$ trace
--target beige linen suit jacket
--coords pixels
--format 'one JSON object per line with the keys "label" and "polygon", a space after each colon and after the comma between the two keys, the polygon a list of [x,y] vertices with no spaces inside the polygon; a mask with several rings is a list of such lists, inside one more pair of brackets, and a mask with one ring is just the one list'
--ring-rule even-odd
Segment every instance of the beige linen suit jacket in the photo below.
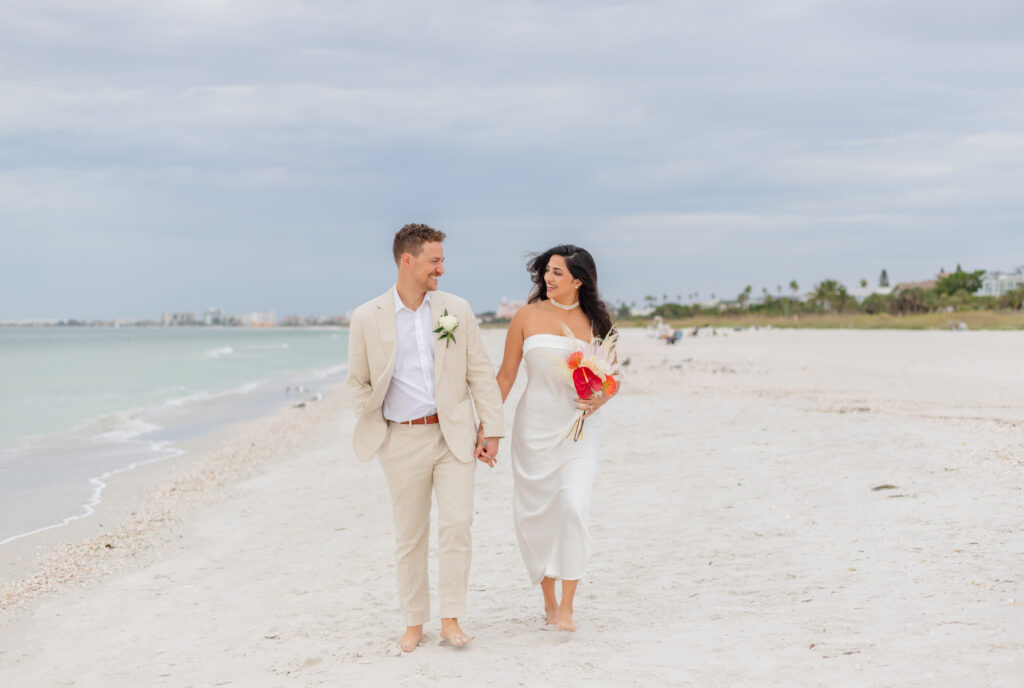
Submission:
{"label": "beige linen suit jacket", "polygon": [[[502,402],[493,367],[483,347],[476,318],[467,301],[447,293],[436,291],[430,293],[431,322],[436,326],[438,319],[446,310],[459,319],[454,342],[447,345],[434,334],[435,397],[442,434],[454,456],[461,462],[474,461],[477,428],[474,416],[474,405],[487,437],[503,437],[505,432]],[[382,410],[383,400],[391,381],[397,352],[395,309],[393,289],[357,308],[350,322],[348,370],[347,384],[357,417],[353,438],[355,453],[362,461],[375,457],[387,435],[387,423]]]}

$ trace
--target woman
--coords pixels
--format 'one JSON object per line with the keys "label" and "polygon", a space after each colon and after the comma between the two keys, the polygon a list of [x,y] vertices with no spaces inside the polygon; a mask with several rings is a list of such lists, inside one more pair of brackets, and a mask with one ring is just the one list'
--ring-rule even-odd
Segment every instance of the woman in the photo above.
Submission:
{"label": "woman", "polygon": [[[534,285],[527,305],[518,310],[510,324],[497,380],[504,402],[513,386],[522,360],[526,358],[527,386],[515,413],[511,444],[514,479],[514,521],[521,551],[531,582],[541,584],[547,622],[561,630],[574,632],[573,600],[579,579],[583,576],[592,546],[587,527],[588,508],[596,470],[600,423],[593,415],[611,397],[599,395],[588,400],[579,399],[570,381],[561,371],[568,354],[579,345],[565,334],[566,328],[583,343],[612,334],[612,319],[605,304],[599,298],[595,262],[587,250],[571,245],[560,245],[537,256],[527,263]],[[579,409],[585,414],[585,432],[576,442],[566,436]],[[557,601],[555,580],[562,579],[562,599]]]}

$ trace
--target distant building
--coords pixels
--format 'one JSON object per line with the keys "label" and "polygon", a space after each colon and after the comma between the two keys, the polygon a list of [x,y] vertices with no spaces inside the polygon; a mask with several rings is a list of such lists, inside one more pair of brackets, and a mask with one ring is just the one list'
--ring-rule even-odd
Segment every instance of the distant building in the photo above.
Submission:
{"label": "distant building", "polygon": [[502,298],[501,303],[495,313],[495,319],[506,319],[511,320],[515,313],[524,305],[524,302],[518,301],[510,301],[506,298]]}
{"label": "distant building", "polygon": [[870,287],[858,287],[848,288],[848,294],[859,302],[875,294],[888,295],[893,292],[893,287],[886,286]]}
{"label": "distant building", "polygon": [[1016,289],[1024,287],[1024,266],[1018,266],[1014,272],[1010,273],[1006,273],[998,271],[987,272],[983,277],[982,284],[979,294],[986,296],[993,296],[997,297]]}
{"label": "distant building", "polygon": [[897,283],[891,290],[892,293],[897,293],[911,289],[931,290],[935,289],[939,281],[950,275],[950,273],[944,272],[939,272],[934,279],[912,282],[905,282]]}
{"label": "distant building", "polygon": [[349,318],[342,316],[308,316],[286,315],[280,320],[279,324],[284,327],[310,327],[333,326],[347,326]]}
{"label": "distant building", "polygon": [[278,323],[275,311],[263,311],[261,312],[250,312],[239,316],[241,323],[246,326],[259,327],[267,327],[274,326]]}
{"label": "distant building", "polygon": [[209,307],[203,317],[203,319],[206,325],[220,325],[224,323],[225,318],[221,309],[214,307]]}
{"label": "distant building", "polygon": [[199,322],[194,314],[190,313],[164,313],[162,316],[162,324],[165,326],[186,326],[195,325]]}

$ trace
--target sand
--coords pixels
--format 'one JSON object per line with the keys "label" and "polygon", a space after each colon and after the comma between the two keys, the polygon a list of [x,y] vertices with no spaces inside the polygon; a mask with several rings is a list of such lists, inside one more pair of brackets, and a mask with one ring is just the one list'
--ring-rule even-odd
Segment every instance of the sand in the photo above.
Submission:
{"label": "sand", "polygon": [[[621,395],[600,412],[608,414],[590,517],[596,553],[577,597],[578,634],[553,632],[544,626],[539,591],[528,584],[513,535],[508,447],[504,442],[497,469],[478,466],[474,558],[465,628],[476,640],[463,651],[439,644],[437,619],[428,624],[423,646],[403,657],[391,641],[402,628],[394,590],[390,505],[379,465],[356,461],[350,447],[353,422],[343,387],[305,409],[289,409],[254,424],[143,492],[112,488],[109,500],[133,500],[133,514],[94,528],[85,542],[45,543],[43,561],[21,562],[17,570],[35,575],[0,583],[0,686],[620,686],[1020,686],[1024,673],[1024,334],[988,332],[760,331],[691,336],[670,347],[633,330],[624,333],[621,352],[630,359]],[[504,333],[487,330],[486,339],[496,363]]]}

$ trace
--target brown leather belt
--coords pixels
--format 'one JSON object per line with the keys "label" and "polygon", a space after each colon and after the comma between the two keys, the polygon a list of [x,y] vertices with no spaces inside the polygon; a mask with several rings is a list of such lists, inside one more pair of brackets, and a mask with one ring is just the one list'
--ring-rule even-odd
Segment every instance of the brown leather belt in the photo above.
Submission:
{"label": "brown leather belt", "polygon": [[426,425],[439,423],[439,416],[435,414],[411,420],[398,422],[399,424],[416,425]]}

